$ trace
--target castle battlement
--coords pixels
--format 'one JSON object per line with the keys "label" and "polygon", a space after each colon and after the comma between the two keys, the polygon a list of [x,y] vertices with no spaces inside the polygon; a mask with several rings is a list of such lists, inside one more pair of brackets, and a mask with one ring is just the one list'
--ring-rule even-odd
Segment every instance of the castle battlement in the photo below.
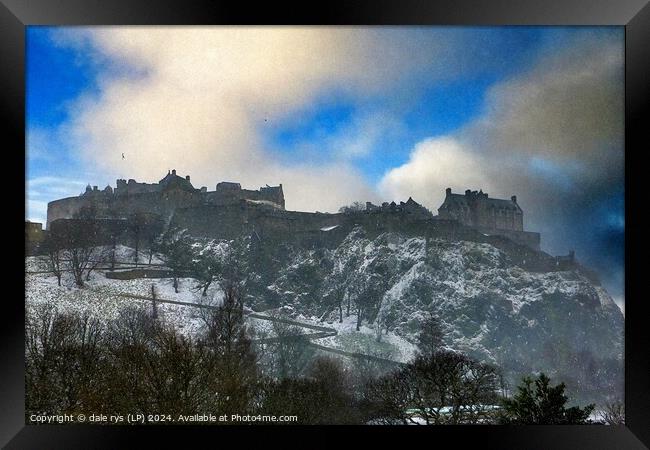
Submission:
{"label": "castle battlement", "polygon": [[521,243],[535,249],[540,249],[540,237],[539,233],[524,231],[523,222],[523,211],[517,201],[516,195],[511,196],[510,200],[492,198],[481,190],[477,191],[467,190],[462,194],[453,193],[451,188],[447,188],[444,201],[438,210],[440,219],[456,220],[462,224],[473,228],[484,234],[504,236],[516,242]]}
{"label": "castle battlement", "polygon": [[516,196],[512,196],[510,200],[491,198],[481,190],[477,191],[466,190],[464,194],[453,194],[451,188],[447,188],[444,202],[438,209],[440,217],[446,219],[455,219],[468,226],[486,228],[498,230],[523,231],[523,211],[517,202]]}
{"label": "castle battlement", "polygon": [[464,194],[455,194],[448,187],[445,199],[436,216],[410,197],[406,202],[387,202],[377,205],[367,202],[365,210],[351,210],[335,214],[312,212],[286,211],[282,184],[275,186],[266,185],[256,190],[245,189],[237,182],[223,181],[216,184],[213,192],[204,187],[194,188],[189,175],[179,176],[174,168],[157,183],[142,183],[132,179],[118,179],[115,188],[108,186],[101,190],[90,184],[80,196],[53,201],[48,204],[47,229],[56,220],[77,218],[82,215],[104,220],[130,220],[144,217],[155,218],[161,223],[181,226],[197,236],[216,238],[232,238],[242,233],[250,233],[272,239],[296,237],[304,233],[318,235],[326,230],[338,230],[335,234],[359,225],[375,232],[415,230],[419,232],[442,232],[456,236],[471,234],[478,236],[500,236],[535,250],[540,249],[540,234],[523,230],[523,212],[514,195],[508,200],[490,198],[486,192],[466,190]]}
{"label": "castle battlement", "polygon": [[50,202],[48,206],[47,228],[52,221],[59,219],[71,219],[84,210],[92,210],[95,215],[108,218],[128,216],[134,214],[155,214],[168,219],[177,208],[204,205],[216,205],[221,206],[238,204],[242,201],[250,201],[268,207],[284,210],[285,204],[282,186],[265,186],[257,190],[242,189],[240,183],[224,182],[218,183],[214,191],[209,191],[206,187],[196,188],[192,185],[190,175],[181,178],[174,169],[156,183],[148,183],[138,182],[134,179],[117,179],[115,188],[108,186],[101,190],[96,186],[87,186],[85,191],[77,197],[71,197]]}

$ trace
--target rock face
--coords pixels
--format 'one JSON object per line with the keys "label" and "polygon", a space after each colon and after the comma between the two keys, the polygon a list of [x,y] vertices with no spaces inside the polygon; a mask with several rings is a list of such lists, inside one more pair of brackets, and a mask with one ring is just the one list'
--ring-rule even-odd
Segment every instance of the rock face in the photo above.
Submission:
{"label": "rock face", "polygon": [[579,270],[547,272],[529,272],[516,265],[508,254],[488,244],[466,241],[453,241],[389,233],[370,238],[360,227],[350,233],[336,249],[282,248],[271,254],[256,256],[248,291],[251,301],[260,308],[288,306],[296,312],[337,321],[340,314],[357,314],[360,309],[363,323],[382,331],[390,331],[414,343],[426,313],[434,313],[441,320],[445,337],[445,345],[501,367],[511,386],[523,375],[541,371],[567,383],[567,387],[578,399],[597,400],[622,396],[623,315],[606,291]]}

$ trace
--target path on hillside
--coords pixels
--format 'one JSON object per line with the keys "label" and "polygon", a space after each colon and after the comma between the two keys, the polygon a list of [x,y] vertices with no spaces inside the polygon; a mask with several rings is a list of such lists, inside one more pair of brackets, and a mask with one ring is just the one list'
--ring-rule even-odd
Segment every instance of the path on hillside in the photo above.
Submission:
{"label": "path on hillside", "polygon": [[[93,271],[113,271],[118,272],[122,271],[135,269],[158,268],[162,268],[167,267],[163,264],[155,263],[144,263],[140,262],[136,264],[135,262],[122,262],[116,261],[113,267],[111,267],[110,262],[105,262],[106,266],[99,266],[94,268]],[[52,273],[52,270],[26,270],[25,273],[28,274],[43,274]],[[71,272],[73,269],[66,268],[62,268],[60,272]],[[62,262],[68,262],[68,260],[62,260]]]}
{"label": "path on hillside", "polygon": [[[350,352],[317,344],[311,341],[338,335],[338,331],[334,328],[310,324],[285,318],[281,318],[253,312],[245,312],[244,314],[248,317],[291,325],[308,329],[315,330],[315,332],[304,334],[282,337],[276,337],[253,340],[253,342],[262,343],[270,343],[288,339],[305,338],[309,340],[309,346],[323,351],[347,357],[372,361],[394,365],[403,365],[403,363],[389,359],[374,356],[356,352]],[[126,269],[142,269],[146,267],[164,267],[164,265],[153,263],[138,263],[137,266],[133,263],[128,262],[116,261],[115,268],[118,271]],[[168,299],[156,298],[156,302],[208,309],[216,309],[216,306],[199,303],[183,302]],[[124,293],[116,294],[121,297],[148,301],[152,303],[153,297]],[[51,271],[26,271],[26,274],[36,274],[51,273]],[[110,267],[96,267],[95,271],[110,270]]]}
{"label": "path on hillside", "polygon": [[[248,317],[275,322],[283,323],[309,329],[315,330],[318,332],[283,337],[267,338],[253,340],[253,342],[262,343],[269,343],[298,338],[305,338],[309,340],[309,346],[323,351],[347,357],[400,366],[405,364],[404,363],[388,359],[356,352],[350,352],[317,344],[310,341],[335,336],[339,333],[333,328],[315,325],[284,318],[280,318],[253,312],[245,312],[244,314]],[[156,298],[155,302],[208,309],[217,309],[217,306],[199,303],[185,302]],[[152,297],[133,294],[117,294],[122,297],[149,301],[154,302]]]}

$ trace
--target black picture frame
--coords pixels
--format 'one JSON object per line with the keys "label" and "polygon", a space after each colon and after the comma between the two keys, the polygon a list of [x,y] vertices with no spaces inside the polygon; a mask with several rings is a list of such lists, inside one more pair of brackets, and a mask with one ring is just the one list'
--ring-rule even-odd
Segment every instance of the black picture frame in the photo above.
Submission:
{"label": "black picture frame", "polygon": [[[340,434],[358,433],[378,441],[412,445],[411,439],[417,437],[430,442],[452,441],[456,445],[475,444],[481,448],[598,449],[641,449],[650,446],[650,337],[643,287],[643,239],[641,198],[642,158],[648,136],[648,106],[650,102],[650,6],[646,0],[491,0],[450,0],[431,2],[404,0],[332,1],[283,6],[279,3],[255,4],[246,2],[155,0],[150,1],[52,0],[0,0],[0,113],[6,130],[2,137],[4,158],[12,158],[4,167],[5,210],[10,210],[11,218],[5,241],[17,242],[7,259],[2,283],[15,289],[4,291],[1,334],[0,443],[7,448],[115,448],[140,446],[134,442],[191,447],[201,438],[218,446],[224,437],[239,439],[255,437],[263,446],[276,439],[280,445],[343,445],[349,438]],[[176,426],[120,427],[81,425],[24,425],[24,302],[24,274],[23,267],[24,249],[14,237],[22,234],[25,203],[10,185],[24,186],[25,168],[24,150],[25,112],[25,27],[30,25],[261,24],[396,25],[625,25],[625,80],[626,204],[636,206],[626,208],[625,392],[626,426],[460,426],[416,427],[324,427],[216,427]]]}

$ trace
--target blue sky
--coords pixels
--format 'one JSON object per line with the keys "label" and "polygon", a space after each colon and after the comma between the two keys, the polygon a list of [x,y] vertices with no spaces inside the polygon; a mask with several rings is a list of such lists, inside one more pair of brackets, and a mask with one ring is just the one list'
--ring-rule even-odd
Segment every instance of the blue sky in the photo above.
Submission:
{"label": "blue sky", "polygon": [[[560,36],[576,32],[570,28],[515,27],[491,28],[479,27],[462,31],[465,40],[472,40],[486,47],[478,55],[483,59],[484,67],[453,79],[435,80],[430,83],[420,80],[417,92],[407,92],[412,86],[407,83],[390,96],[378,96],[367,100],[360,106],[356,100],[339,93],[325,92],[290,119],[263,131],[265,140],[275,151],[286,154],[293,158],[300,158],[302,153],[301,145],[307,142],[316,145],[323,139],[343,130],[355,115],[371,110],[396,109],[405,130],[395,131],[375,145],[375,151],[382,154],[382,158],[367,157],[359,167],[371,181],[377,182],[387,170],[406,161],[414,144],[424,138],[451,132],[469,121],[481,111],[485,91],[492,84],[526,66],[537,54]],[[126,73],[123,61],[101,55],[86,42],[71,42],[60,36],[69,31],[56,27],[31,27],[27,30],[27,118],[28,130],[34,130],[37,136],[44,131],[50,139],[73,114],[74,102],[83,96],[100,94],[99,78],[109,73]],[[28,157],[30,177],[58,173],[79,174],[79,160],[66,151],[66,143],[56,139],[56,161]],[[427,29],[417,29],[421,33],[427,33]]]}
{"label": "blue sky", "polygon": [[600,271],[613,295],[622,303],[623,257],[623,29],[619,27],[464,27],[293,28],[145,27],[69,28],[27,27],[27,219],[45,222],[47,201],[80,193],[87,183],[103,187],[119,177],[157,182],[171,167],[192,175],[193,183],[211,188],[222,179],[239,181],[247,187],[283,183],[288,209],[332,211],[352,201],[404,200],[410,196],[435,212],[448,186],[456,190],[481,189],[504,199],[516,193],[525,211],[526,228],[542,231],[542,247],[555,254],[571,250]]}

